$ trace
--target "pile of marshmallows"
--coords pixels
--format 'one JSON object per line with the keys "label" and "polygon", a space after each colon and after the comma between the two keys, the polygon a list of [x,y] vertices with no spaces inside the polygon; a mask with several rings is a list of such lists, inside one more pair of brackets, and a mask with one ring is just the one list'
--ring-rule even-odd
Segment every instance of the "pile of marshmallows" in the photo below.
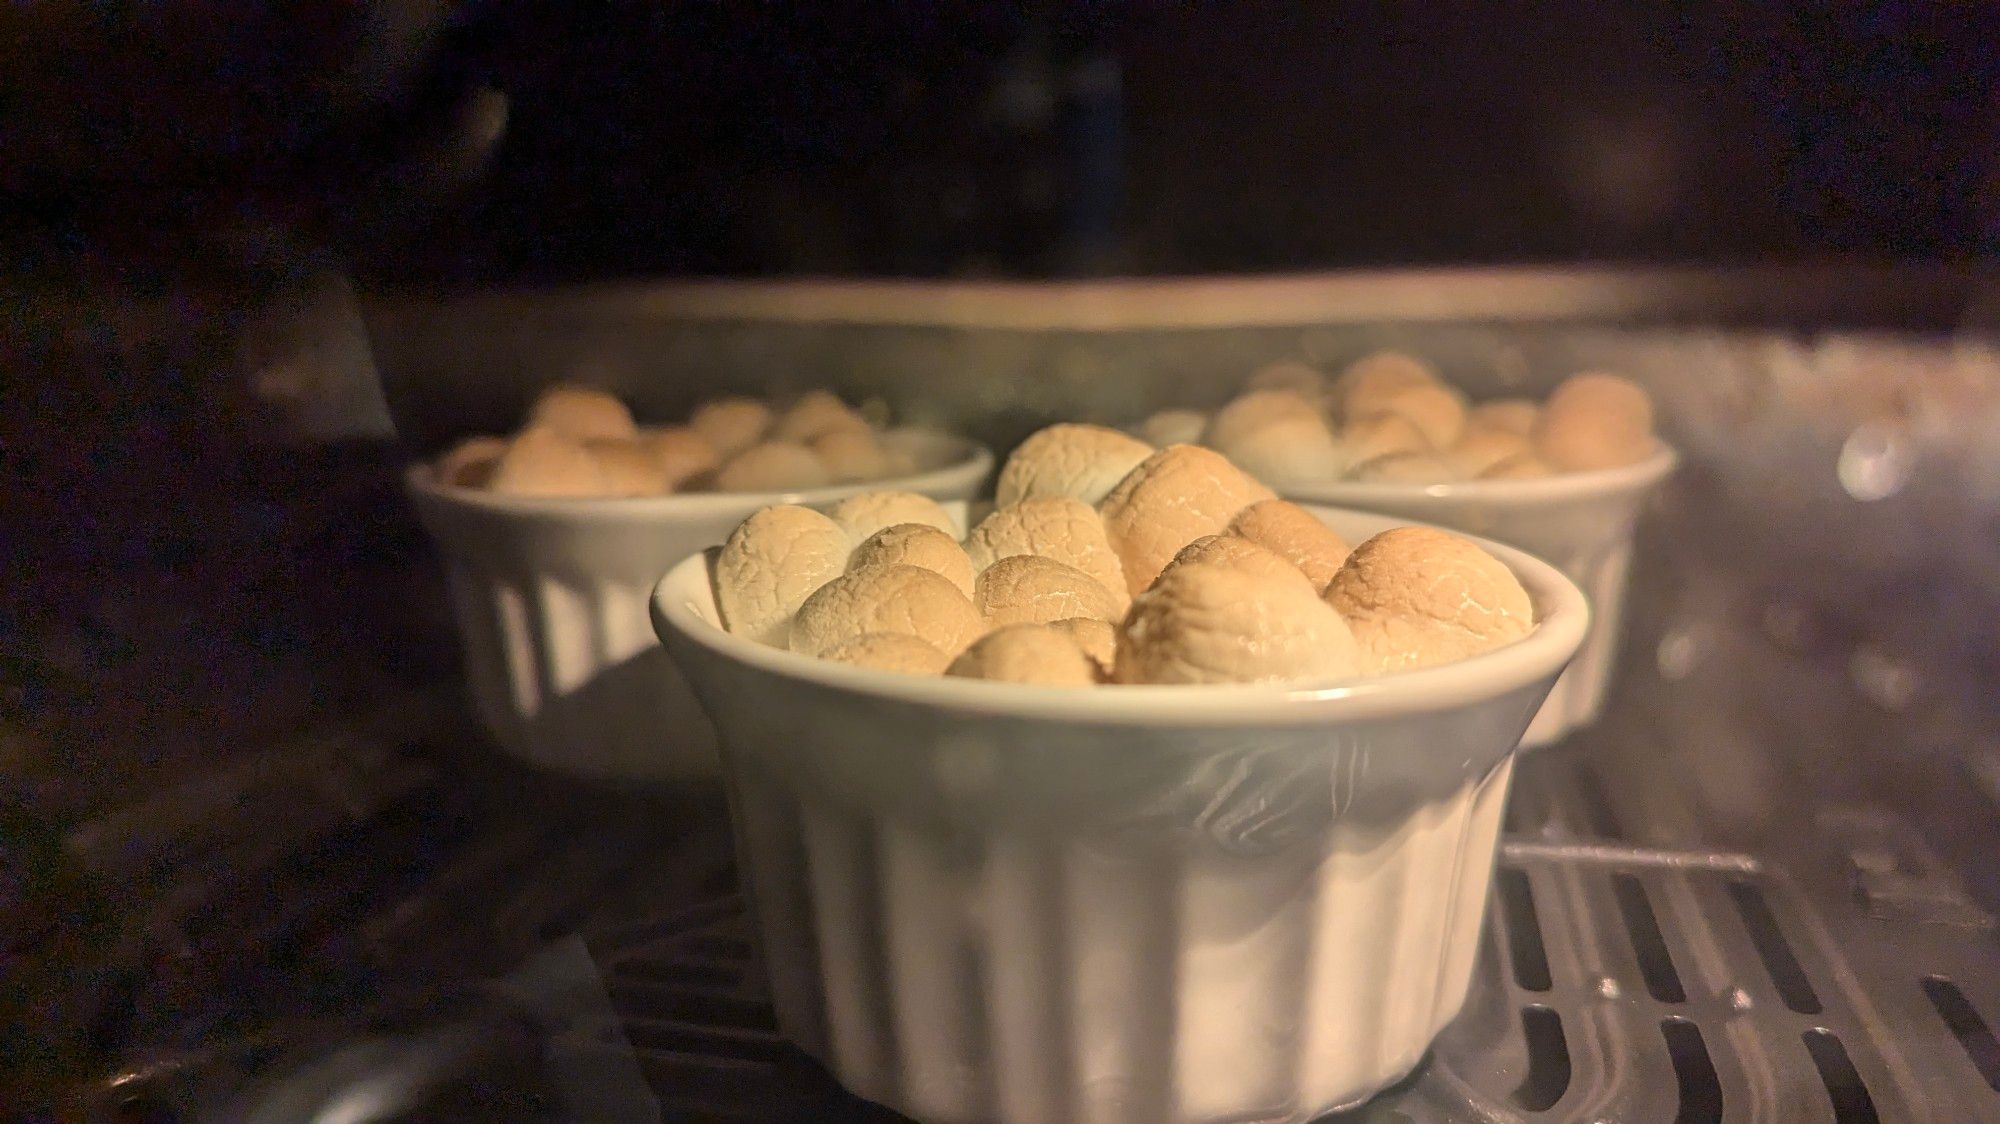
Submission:
{"label": "pile of marshmallows", "polygon": [[442,483],[512,495],[569,498],[654,496],[693,491],[746,492],[799,490],[906,475],[918,467],[905,451],[885,445],[879,431],[886,420],[886,409],[863,413],[826,391],[811,391],[780,411],[762,400],[739,397],[712,400],[695,409],[685,425],[641,429],[624,402],[602,390],[559,384],[545,390],[531,408],[525,427],[513,437],[474,437],[460,444],[440,459],[435,470]]}
{"label": "pile of marshmallows", "polygon": [[1264,683],[1332,680],[1425,667],[1466,658],[1522,638],[1534,627],[1530,598],[1507,568],[1466,539],[1422,527],[1389,530],[1352,549],[1308,511],[1281,499],[1214,450],[1184,443],[1157,449],[1118,430],[1064,423],[1035,433],[1007,460],[997,484],[996,509],[964,537],[938,503],[906,492],[868,492],[821,512],[793,505],[766,507],[737,527],[715,559],[711,577],[723,625],[732,633],[801,653],[880,670],[1051,685]]}
{"label": "pile of marshmallows", "polygon": [[1153,415],[1138,428],[1154,443],[1197,442],[1215,449],[1260,479],[1283,484],[1346,480],[1427,484],[1469,479],[1522,479],[1624,466],[1645,460],[1657,452],[1651,399],[1641,387],[1619,376],[1595,372],[1575,375],[1559,385],[1542,406],[1520,397],[1473,404],[1422,361],[1402,353],[1382,352],[1360,359],[1331,381],[1307,364],[1289,361],[1269,365],[1250,378],[1246,391],[1210,417],[1195,410],[1172,410]]}

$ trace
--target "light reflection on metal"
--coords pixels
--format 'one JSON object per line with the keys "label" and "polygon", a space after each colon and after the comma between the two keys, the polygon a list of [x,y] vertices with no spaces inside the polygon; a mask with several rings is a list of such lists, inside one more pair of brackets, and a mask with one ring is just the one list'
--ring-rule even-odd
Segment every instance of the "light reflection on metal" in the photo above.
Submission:
{"label": "light reflection on metal", "polygon": [[1857,501],[1876,502],[1890,497],[1901,491],[1911,478],[1916,455],[1901,427],[1879,422],[1865,422],[1853,430],[1841,448],[1837,468],[1838,478],[1844,490]]}
{"label": "light reflection on metal", "polygon": [[1901,711],[1908,707],[1920,690],[1921,682],[1913,668],[1903,659],[1874,645],[1864,644],[1855,649],[1849,660],[1849,673],[1856,687],[1867,697],[1887,709]]}
{"label": "light reflection on metal", "polygon": [[1700,646],[1690,625],[1681,623],[1664,635],[1657,646],[1656,663],[1662,678],[1671,681],[1684,679],[1693,671],[1699,660]]}

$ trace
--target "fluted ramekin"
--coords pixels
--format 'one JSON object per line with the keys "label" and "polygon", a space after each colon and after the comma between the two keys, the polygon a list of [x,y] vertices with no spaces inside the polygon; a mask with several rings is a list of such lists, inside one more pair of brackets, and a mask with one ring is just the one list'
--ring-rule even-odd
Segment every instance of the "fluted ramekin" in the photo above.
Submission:
{"label": "fluted ramekin", "polygon": [[[1516,645],[1449,666],[1312,688],[1139,686],[1069,689],[880,673],[756,645],[719,628],[705,558],[688,559],[662,578],[651,605],[659,633],[719,729],[740,857],[782,1030],[855,1093],[923,1121],[1124,1124],[1302,1120],[1368,1098],[1410,1070],[1466,998],[1517,740],[1586,633],[1584,595],[1555,569],[1514,549],[1483,543],[1521,578],[1537,610],[1536,629]],[[1358,541],[1401,520],[1315,509],[1333,528]]]}
{"label": "fluted ramekin", "polygon": [[791,493],[696,493],[626,499],[553,499],[516,497],[441,485],[427,464],[412,465],[405,481],[419,516],[440,550],[461,638],[470,690],[479,718],[506,751],[538,765],[576,775],[615,780],[672,780],[715,777],[714,731],[659,646],[647,618],[646,600],[660,575],[676,563],[725,538],[750,513],[776,503],[799,503],[823,507],[863,491],[896,490],[920,493],[945,502],[968,500],[984,483],[994,464],[989,450],[965,439],[905,430],[894,434],[925,470],[909,476]]}
{"label": "fluted ramekin", "polygon": [[1654,456],[1625,467],[1520,480],[1477,480],[1432,484],[1337,481],[1315,484],[1273,484],[1282,496],[1296,502],[1366,510],[1430,523],[1512,544],[1554,564],[1585,591],[1594,612],[1590,633],[1523,738],[1525,748],[1546,745],[1596,720],[1614,671],[1636,522],[1644,502],[1677,465],[1677,453],[1663,443]]}

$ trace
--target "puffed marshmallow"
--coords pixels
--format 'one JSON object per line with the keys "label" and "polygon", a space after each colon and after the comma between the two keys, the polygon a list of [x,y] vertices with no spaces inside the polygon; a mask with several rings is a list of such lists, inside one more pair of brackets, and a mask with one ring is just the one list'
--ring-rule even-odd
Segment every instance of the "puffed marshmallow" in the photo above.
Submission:
{"label": "puffed marshmallow", "polygon": [[1465,659],[1519,640],[1534,628],[1533,610],[1528,594],[1507,567],[1470,541],[1450,533],[1423,527],[1401,527],[1380,533],[1355,549],[1326,592],[1326,601],[1346,619],[1361,650],[1367,671],[1385,673],[1433,666]]}

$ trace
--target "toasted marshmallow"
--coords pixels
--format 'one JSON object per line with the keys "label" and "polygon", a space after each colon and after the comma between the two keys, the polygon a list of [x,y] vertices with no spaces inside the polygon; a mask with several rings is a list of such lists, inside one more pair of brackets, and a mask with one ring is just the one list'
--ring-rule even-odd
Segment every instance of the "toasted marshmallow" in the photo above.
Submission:
{"label": "toasted marshmallow", "polygon": [[1643,461],[1658,448],[1653,435],[1653,407],[1647,392],[1629,380],[1611,374],[1585,373],[1570,377],[1549,396],[1533,434],[1538,456],[1560,471],[1584,471],[1617,467]]}
{"label": "toasted marshmallow", "polygon": [[490,436],[476,436],[464,440],[437,460],[433,474],[440,483],[452,486],[475,488],[483,488],[490,484],[499,460],[509,447],[509,441],[505,438]]}
{"label": "toasted marshmallow", "polygon": [[664,494],[671,489],[666,474],[650,444],[638,439],[596,440],[586,442],[586,447],[597,460],[605,482],[603,495],[614,497],[652,496]]}
{"label": "toasted marshmallow", "polygon": [[1545,478],[1554,474],[1553,468],[1539,458],[1531,454],[1524,454],[1499,462],[1481,473],[1480,479],[1512,480]]}
{"label": "toasted marshmallow", "polygon": [[1350,468],[1387,456],[1410,453],[1430,453],[1434,451],[1429,441],[1411,421],[1398,415],[1384,414],[1348,423],[1340,432],[1339,441],[1342,453]]}
{"label": "toasted marshmallow", "polygon": [[1015,624],[998,628],[976,641],[952,662],[945,673],[950,676],[1039,685],[1088,687],[1100,681],[1098,667],[1069,636],[1045,624]]}
{"label": "toasted marshmallow", "polygon": [[1202,443],[1228,455],[1229,448],[1245,444],[1252,433],[1270,423],[1305,415],[1317,416],[1318,410],[1312,400],[1294,391],[1275,389],[1247,391],[1233,399],[1216,412],[1204,433]]}
{"label": "toasted marshmallow", "polygon": [[966,551],[976,572],[984,570],[1003,558],[1027,554],[1051,558],[1089,574],[1111,592],[1121,608],[1129,599],[1122,565],[1107,536],[1102,517],[1091,507],[1070,497],[1034,497],[994,510],[967,536]]}
{"label": "toasted marshmallow", "polygon": [[1006,508],[1024,499],[1048,496],[1072,498],[1095,506],[1131,471],[1155,451],[1144,442],[1112,429],[1093,425],[1066,423],[1047,427],[1029,436],[1010,455],[997,478],[995,504]]}
{"label": "toasted marshmallow", "polygon": [[786,647],[793,618],[807,597],[844,572],[852,546],[846,531],[825,515],[799,505],[768,506],[748,517],[729,537],[714,562],[713,581],[717,605],[726,630],[772,646]]}
{"label": "toasted marshmallow", "polygon": [[1099,666],[1099,679],[1107,679],[1115,662],[1116,642],[1116,627],[1112,622],[1085,617],[1078,617],[1052,621],[1048,626],[1067,636]]}
{"label": "toasted marshmallow", "polygon": [[1523,638],[1534,628],[1533,609],[1528,595],[1509,569],[1470,541],[1446,532],[1422,527],[1402,527],[1383,532],[1355,549],[1326,592],[1326,601],[1346,619],[1362,652],[1365,671],[1384,673],[1427,667],[1468,658]]}
{"label": "toasted marshmallow", "polygon": [[716,470],[720,464],[720,454],[706,438],[690,427],[677,426],[641,431],[640,438],[649,448],[664,477],[667,491],[684,490],[694,481]]}
{"label": "toasted marshmallow", "polygon": [[1346,461],[1330,429],[1313,403],[1292,391],[1268,390],[1242,395],[1216,414],[1204,436],[1204,443],[1220,452],[1245,471],[1262,480],[1281,483],[1328,480],[1338,477]]}
{"label": "toasted marshmallow", "polygon": [[900,564],[913,565],[936,572],[949,580],[969,598],[973,597],[975,571],[965,549],[947,533],[927,524],[907,523],[889,527],[877,532],[861,543],[850,557],[847,568],[851,571],[873,566]]}
{"label": "toasted marshmallow", "polygon": [[1197,538],[1181,550],[1163,572],[1162,577],[1178,568],[1189,565],[1209,565],[1230,568],[1270,581],[1311,583],[1299,568],[1272,550],[1231,532]]}
{"label": "toasted marshmallow", "polygon": [[1351,423],[1387,414],[1401,417],[1412,423],[1432,447],[1443,448],[1454,443],[1465,430],[1466,408],[1463,396],[1456,390],[1441,383],[1429,382],[1405,385],[1363,393],[1354,393],[1349,395],[1345,416]]}
{"label": "toasted marshmallow", "polygon": [[1342,421],[1353,421],[1357,416],[1354,407],[1373,402],[1402,388],[1437,384],[1440,380],[1434,369],[1415,357],[1395,351],[1380,351],[1354,361],[1332,382],[1327,398],[1329,406]]}
{"label": "toasted marshmallow", "polygon": [[1526,437],[1532,433],[1540,412],[1540,405],[1524,397],[1491,400],[1472,406],[1468,412],[1466,424],[1468,430],[1483,429],[1500,431]]}
{"label": "toasted marshmallow", "polygon": [[1189,444],[1198,443],[1209,422],[1208,415],[1200,411],[1188,409],[1170,409],[1150,415],[1140,426],[1140,437],[1158,448],[1173,444]]}
{"label": "toasted marshmallow", "polygon": [[999,560],[978,574],[975,584],[975,603],[979,613],[991,628],[1013,623],[1044,623],[1076,617],[1087,617],[1109,621],[1119,617],[1122,606],[1116,597],[1098,581],[1082,571],[1053,559],[1032,555],[1017,555]]}
{"label": "toasted marshmallow", "polygon": [[1251,391],[1272,390],[1289,391],[1316,402],[1326,393],[1328,387],[1325,375],[1315,367],[1297,360],[1280,360],[1265,365],[1249,376],[1245,383],[1245,389]]}
{"label": "toasted marshmallow", "polygon": [[712,445],[720,457],[727,458],[758,443],[770,429],[773,421],[772,410],[764,403],[753,398],[731,397],[709,401],[696,408],[690,417],[688,425]]}
{"label": "toasted marshmallow", "polygon": [[811,447],[837,482],[856,482],[882,479],[897,474],[899,465],[870,429],[832,429],[811,441]]}
{"label": "toasted marshmallow", "polygon": [[1231,533],[1270,550],[1303,572],[1316,590],[1323,590],[1351,552],[1348,544],[1324,523],[1299,505],[1280,499],[1273,499],[1254,504],[1239,512],[1230,526]]}
{"label": "toasted marshmallow", "polygon": [[772,441],[752,446],[727,461],[714,475],[715,490],[725,492],[792,492],[824,487],[832,483],[832,476],[812,450],[804,446]]}
{"label": "toasted marshmallow", "polygon": [[878,632],[864,634],[845,641],[823,654],[829,660],[882,671],[916,675],[940,675],[951,662],[951,657],[927,641],[912,635],[893,632]]}
{"label": "toasted marshmallow", "polygon": [[1343,619],[1315,595],[1307,581],[1275,581],[1223,565],[1191,564],[1173,568],[1137,597],[1119,629],[1114,676],[1119,683],[1190,684],[1327,681],[1351,677],[1359,670],[1355,641]]}
{"label": "toasted marshmallow", "polygon": [[1385,483],[1428,484],[1447,482],[1457,479],[1459,474],[1450,462],[1437,454],[1425,452],[1413,452],[1388,455],[1358,464],[1351,470],[1351,478],[1361,481]]}
{"label": "toasted marshmallow", "polygon": [[1496,465],[1513,458],[1534,453],[1532,443],[1525,436],[1500,429],[1469,426],[1458,441],[1440,454],[1459,476],[1471,478],[1480,476]]}
{"label": "toasted marshmallow", "polygon": [[1108,539],[1120,557],[1129,592],[1135,596],[1152,582],[1180,549],[1195,538],[1223,531],[1244,507],[1274,497],[1270,490],[1214,451],[1199,446],[1177,445],[1158,451],[1133,470],[1101,504]]}
{"label": "toasted marshmallow", "polygon": [[629,440],[636,436],[637,430],[629,409],[615,396],[597,389],[567,384],[557,384],[544,390],[530,409],[527,421],[528,427],[543,426],[576,441],[603,440]]}
{"label": "toasted marshmallow", "polygon": [[528,497],[577,498],[605,495],[609,486],[598,458],[581,443],[544,426],[532,426],[519,433],[494,463],[488,487],[496,493]]}
{"label": "toasted marshmallow", "polygon": [[919,523],[935,527],[956,539],[962,533],[956,521],[936,500],[916,493],[896,491],[871,491],[852,496],[835,504],[828,512],[830,517],[848,531],[857,544],[885,528],[905,523]]}
{"label": "toasted marshmallow", "polygon": [[898,564],[859,569],[840,575],[819,588],[801,604],[791,627],[789,645],[793,651],[820,656],[857,637],[876,632],[896,632],[920,637],[947,654],[955,654],[984,632],[984,626],[970,600],[942,575],[920,567]]}
{"label": "toasted marshmallow", "polygon": [[771,432],[771,440],[801,444],[810,444],[821,436],[838,431],[868,431],[870,427],[866,419],[830,392],[816,389],[799,398],[776,422]]}

